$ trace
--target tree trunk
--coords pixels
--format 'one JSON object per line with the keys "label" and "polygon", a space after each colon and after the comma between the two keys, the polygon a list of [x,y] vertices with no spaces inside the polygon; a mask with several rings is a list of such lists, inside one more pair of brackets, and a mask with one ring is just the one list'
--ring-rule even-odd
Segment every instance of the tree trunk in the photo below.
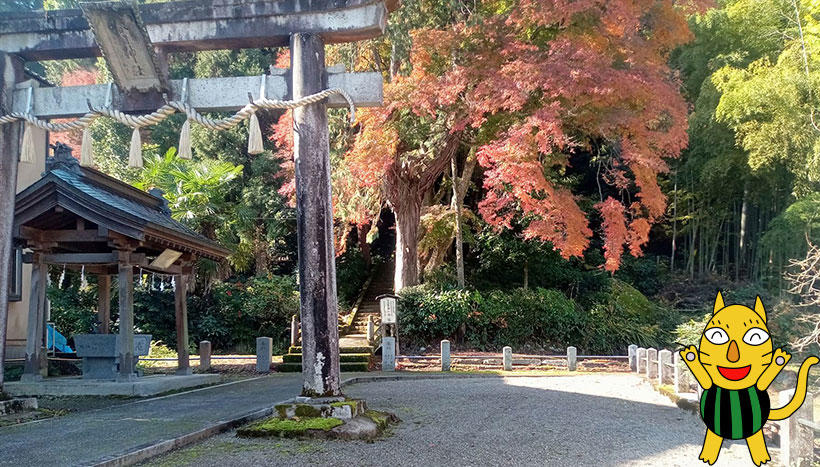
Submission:
{"label": "tree trunk", "polygon": [[670,271],[674,273],[675,267],[676,244],[677,242],[677,206],[678,202],[677,181],[677,169],[674,175],[674,190],[673,213],[673,228],[671,249],[670,260]]}
{"label": "tree trunk", "polygon": [[463,251],[462,220],[462,201],[459,190],[459,179],[457,175],[457,171],[456,154],[454,153],[451,159],[451,173],[453,193],[452,206],[455,212],[455,238],[456,270],[458,287],[462,289],[465,287],[465,277]]}
{"label": "tree trunk", "polygon": [[372,261],[371,248],[367,240],[367,235],[371,228],[371,223],[369,222],[365,224],[357,225],[357,232],[359,248],[363,259],[368,269],[372,266]]}
{"label": "tree trunk", "polygon": [[743,197],[742,201],[739,236],[738,247],[738,252],[739,264],[737,265],[738,271],[746,262],[746,257],[745,242],[747,226],[748,206],[748,194],[749,190],[747,181],[744,185]]}
{"label": "tree trunk", "polygon": [[525,260],[524,264],[523,273],[523,289],[527,290],[528,288],[529,268],[529,264],[528,260]]}
{"label": "tree trunk", "polygon": [[393,206],[396,219],[396,262],[394,282],[394,291],[398,292],[405,287],[413,286],[419,284],[418,243],[418,235],[421,212],[421,201],[409,198],[404,200],[401,205]]}

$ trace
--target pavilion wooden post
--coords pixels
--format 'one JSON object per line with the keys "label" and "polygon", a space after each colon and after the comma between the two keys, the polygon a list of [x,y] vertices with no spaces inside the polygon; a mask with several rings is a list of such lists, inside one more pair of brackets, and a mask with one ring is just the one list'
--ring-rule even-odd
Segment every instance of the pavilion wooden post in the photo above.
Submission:
{"label": "pavilion wooden post", "polygon": [[119,297],[119,349],[118,353],[120,365],[119,371],[121,380],[130,380],[135,377],[134,358],[134,321],[133,298],[133,267],[130,263],[130,250],[120,250],[118,267]]}
{"label": "pavilion wooden post", "polygon": [[47,362],[44,341],[45,325],[46,278],[48,267],[43,261],[43,251],[35,250],[33,256],[27,334],[25,367],[22,381],[34,381],[47,376]]}
{"label": "pavilion wooden post", "polygon": [[[302,337],[302,349],[303,397],[340,396],[340,381],[338,319],[329,154],[329,136],[326,101],[293,109],[294,152],[297,205],[297,221]],[[293,100],[326,89],[324,42],[319,35],[296,32],[290,38]]]}
{"label": "pavilion wooden post", "polygon": [[[0,125],[0,185],[0,242],[0,392],[2,392],[4,381],[3,363],[5,359],[6,335],[7,335],[9,275],[12,253],[12,237],[13,217],[17,184],[18,168],[18,160],[23,124],[19,123]],[[6,114],[12,107],[12,96],[15,85],[25,79],[23,69],[24,62],[15,56],[0,52],[0,113]]]}
{"label": "pavilion wooden post", "polygon": [[177,375],[189,375],[193,372],[190,367],[188,342],[189,338],[188,331],[187,298],[187,292],[188,276],[184,274],[175,275],[175,304],[176,324],[177,342],[178,362]]}
{"label": "pavilion wooden post", "polygon": [[98,332],[102,334],[110,334],[110,324],[111,276],[107,274],[100,274],[98,277],[98,301],[97,320],[100,322]]}

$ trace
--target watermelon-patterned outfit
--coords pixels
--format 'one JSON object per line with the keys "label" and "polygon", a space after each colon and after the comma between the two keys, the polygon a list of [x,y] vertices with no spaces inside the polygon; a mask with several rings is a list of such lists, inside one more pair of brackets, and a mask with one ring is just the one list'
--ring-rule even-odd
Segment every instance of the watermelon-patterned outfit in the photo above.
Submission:
{"label": "watermelon-patterned outfit", "polygon": [[728,390],[714,385],[709,389],[703,392],[700,402],[700,415],[709,430],[726,439],[738,440],[746,438],[759,431],[767,420],[770,412],[770,400],[767,392],[758,390],[755,386],[739,390]]}

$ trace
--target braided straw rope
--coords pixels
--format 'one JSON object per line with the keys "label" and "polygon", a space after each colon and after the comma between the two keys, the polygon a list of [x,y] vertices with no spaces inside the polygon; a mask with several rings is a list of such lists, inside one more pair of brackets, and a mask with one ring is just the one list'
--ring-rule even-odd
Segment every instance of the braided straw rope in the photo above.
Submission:
{"label": "braided straw rope", "polygon": [[63,123],[53,123],[36,118],[33,114],[15,113],[0,116],[0,124],[6,124],[23,120],[41,129],[56,132],[85,130],[97,117],[106,116],[132,128],[138,128],[158,124],[178,111],[186,114],[189,119],[211,130],[224,130],[232,128],[250,117],[260,109],[291,109],[319,102],[326,98],[335,94],[341,95],[347,102],[351,113],[351,122],[355,120],[355,107],[351,97],[343,89],[335,88],[325,90],[294,100],[276,100],[263,98],[248,104],[232,116],[221,119],[211,119],[204,116],[195,109],[186,103],[175,101],[170,102],[152,113],[144,115],[130,115],[109,107],[103,107],[98,109],[92,108],[90,112],[75,120]]}

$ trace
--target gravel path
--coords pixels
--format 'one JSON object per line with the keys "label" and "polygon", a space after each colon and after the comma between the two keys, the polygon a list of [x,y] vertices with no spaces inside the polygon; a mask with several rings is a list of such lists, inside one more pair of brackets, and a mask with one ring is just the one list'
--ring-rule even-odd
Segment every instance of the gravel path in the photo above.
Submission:
{"label": "gravel path", "polygon": [[[629,374],[581,374],[576,376],[525,378],[392,381],[352,385],[345,390],[349,396],[365,398],[371,408],[394,411],[403,421],[390,436],[372,443],[331,441],[259,440],[240,439],[229,433],[152,461],[151,465],[186,465],[209,466],[240,465],[513,465],[705,465],[697,459],[705,428],[697,417],[681,410],[639,378]],[[752,465],[745,444],[725,442],[717,466]]]}

